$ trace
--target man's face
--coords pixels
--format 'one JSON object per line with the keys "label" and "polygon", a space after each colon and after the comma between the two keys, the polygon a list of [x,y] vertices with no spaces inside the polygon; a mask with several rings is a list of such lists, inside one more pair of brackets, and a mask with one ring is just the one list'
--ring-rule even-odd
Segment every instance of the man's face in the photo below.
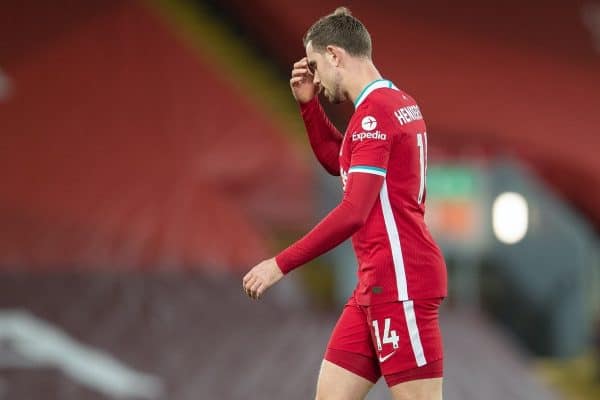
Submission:
{"label": "man's face", "polygon": [[338,104],[345,101],[346,97],[343,92],[341,86],[341,76],[333,61],[333,56],[325,51],[322,53],[314,50],[311,42],[309,42],[306,47],[306,51],[309,69],[313,75],[313,83],[319,87],[330,102]]}

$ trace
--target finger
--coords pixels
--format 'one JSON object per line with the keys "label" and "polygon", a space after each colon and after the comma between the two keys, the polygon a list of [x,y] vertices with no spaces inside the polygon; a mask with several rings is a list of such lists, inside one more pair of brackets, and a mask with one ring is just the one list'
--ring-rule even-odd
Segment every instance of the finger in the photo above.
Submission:
{"label": "finger", "polygon": [[309,68],[305,67],[303,68],[296,68],[292,70],[292,76],[300,75],[313,76],[313,73]]}
{"label": "finger", "polygon": [[306,66],[307,64],[307,58],[305,57],[300,60],[294,63],[294,68]]}
{"label": "finger", "polygon": [[255,275],[251,275],[246,281],[244,284],[244,287],[248,289],[251,288],[256,281],[256,279],[257,279]]}
{"label": "finger", "polygon": [[264,283],[259,280],[252,286],[251,291],[252,295],[254,299],[258,299],[259,295],[259,291],[262,291],[265,286]]}
{"label": "finger", "polygon": [[254,268],[248,272],[243,278],[243,282],[246,283],[254,276]]}
{"label": "finger", "polygon": [[254,293],[250,287],[246,287],[244,290],[247,295],[251,298],[254,298]]}
{"label": "finger", "polygon": [[248,287],[248,290],[252,298],[256,298],[256,292],[258,288],[259,287],[261,286],[261,282],[257,281],[258,282],[254,282],[253,285]]}
{"label": "finger", "polygon": [[255,300],[259,300],[262,296],[266,289],[266,285],[262,284],[261,284],[255,289],[254,296],[255,296],[254,298]]}
{"label": "finger", "polygon": [[256,298],[257,300],[260,299],[266,290],[267,289],[266,285],[262,285],[262,284],[257,288],[256,293]]}
{"label": "finger", "polygon": [[312,80],[312,76],[311,76],[307,74],[293,74],[289,77],[291,78],[295,78],[310,79]]}
{"label": "finger", "polygon": [[252,284],[246,284],[244,287],[244,292],[250,297],[252,297]]}
{"label": "finger", "polygon": [[248,286],[244,284],[243,286],[243,290],[246,295],[250,296],[249,286],[248,288]]}
{"label": "finger", "polygon": [[294,70],[293,68],[291,75],[292,77],[299,76],[309,75],[310,73],[310,71],[308,69],[304,68],[295,68]]}
{"label": "finger", "polygon": [[290,80],[290,84],[293,85],[293,86],[303,82],[307,79],[303,77],[296,77],[291,79]]}
{"label": "finger", "polygon": [[259,281],[259,277],[256,275],[252,275],[248,280],[246,283],[246,287],[250,288],[254,285]]}

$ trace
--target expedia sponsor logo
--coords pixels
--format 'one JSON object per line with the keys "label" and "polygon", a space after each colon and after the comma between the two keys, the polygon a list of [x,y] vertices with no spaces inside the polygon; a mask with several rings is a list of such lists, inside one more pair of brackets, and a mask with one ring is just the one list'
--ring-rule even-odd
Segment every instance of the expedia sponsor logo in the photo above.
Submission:
{"label": "expedia sponsor logo", "polygon": [[384,140],[388,139],[386,134],[379,131],[375,131],[377,132],[367,132],[353,133],[352,136],[352,141],[361,141],[361,142],[366,139]]}

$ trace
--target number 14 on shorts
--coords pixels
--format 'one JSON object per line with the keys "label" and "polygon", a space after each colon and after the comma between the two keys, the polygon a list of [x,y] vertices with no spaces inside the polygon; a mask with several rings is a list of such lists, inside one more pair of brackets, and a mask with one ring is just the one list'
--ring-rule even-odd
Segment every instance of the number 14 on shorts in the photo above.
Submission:
{"label": "number 14 on shorts", "polygon": [[399,338],[395,330],[390,329],[391,322],[391,318],[385,318],[384,322],[383,341],[381,339],[379,327],[379,324],[377,320],[373,320],[372,323],[377,344],[378,351],[382,351],[382,344],[392,343],[394,349],[398,349]]}

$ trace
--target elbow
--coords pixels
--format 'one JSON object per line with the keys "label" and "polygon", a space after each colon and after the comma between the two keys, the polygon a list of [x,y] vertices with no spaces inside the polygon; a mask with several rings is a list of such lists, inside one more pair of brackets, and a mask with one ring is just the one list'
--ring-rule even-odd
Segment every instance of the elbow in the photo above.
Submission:
{"label": "elbow", "polygon": [[340,176],[340,167],[339,163],[330,163],[326,168],[331,175],[336,176]]}
{"label": "elbow", "polygon": [[339,168],[337,169],[329,167],[330,168],[326,168],[327,171],[330,175],[335,176],[340,176],[340,173]]}

